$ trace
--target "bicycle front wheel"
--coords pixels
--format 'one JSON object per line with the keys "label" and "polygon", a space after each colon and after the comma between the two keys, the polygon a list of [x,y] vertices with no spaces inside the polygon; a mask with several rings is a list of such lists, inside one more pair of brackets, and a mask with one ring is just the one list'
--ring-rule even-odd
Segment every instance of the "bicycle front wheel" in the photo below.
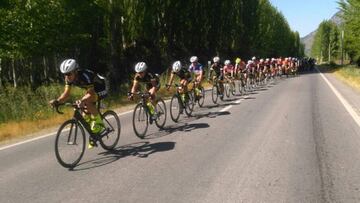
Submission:
{"label": "bicycle front wheel", "polygon": [[235,84],[236,83],[232,82],[230,84],[230,92],[232,96],[235,96]]}
{"label": "bicycle front wheel", "polygon": [[182,106],[180,102],[181,102],[179,97],[177,95],[173,95],[172,99],[171,97],[170,106],[170,113],[171,119],[175,122],[177,122],[179,118],[182,111]]}
{"label": "bicycle front wheel", "polygon": [[205,99],[205,90],[202,86],[200,89],[200,93],[199,97],[197,101],[199,106],[202,107],[204,103]]}
{"label": "bicycle front wheel", "polygon": [[226,97],[229,98],[230,96],[230,90],[231,92],[230,87],[230,86],[227,82],[225,85],[224,83],[224,89]]}
{"label": "bicycle front wheel", "polygon": [[157,119],[155,121],[156,126],[161,129],[163,128],[166,122],[167,114],[166,106],[165,102],[161,99],[160,98],[157,102],[155,109],[155,110],[157,113]]}
{"label": "bicycle front wheel", "polygon": [[57,160],[63,167],[68,168],[74,168],[80,161],[84,153],[86,140],[85,139],[85,133],[83,128],[78,121],[73,119],[67,121],[62,124],[57,133],[55,141],[55,153]]}
{"label": "bicycle front wheel", "polygon": [[212,90],[212,100],[214,104],[218,104],[217,103],[219,92],[217,85],[213,85]]}
{"label": "bicycle front wheel", "polygon": [[133,128],[136,135],[138,137],[141,139],[143,139],[144,138],[148,128],[148,120],[149,116],[148,112],[141,103],[140,103],[136,105],[136,106],[133,113]]}
{"label": "bicycle front wheel", "polygon": [[185,111],[186,115],[190,117],[193,111],[193,110],[195,103],[195,96],[192,92],[195,92],[193,91],[191,92],[187,92],[186,94],[188,94],[188,98],[190,98],[184,102]]}
{"label": "bicycle front wheel", "polygon": [[107,150],[111,150],[114,149],[118,142],[120,137],[121,129],[120,120],[118,116],[114,111],[108,110],[102,115],[103,119],[103,123],[104,123],[107,134],[104,136],[99,140],[102,147]]}

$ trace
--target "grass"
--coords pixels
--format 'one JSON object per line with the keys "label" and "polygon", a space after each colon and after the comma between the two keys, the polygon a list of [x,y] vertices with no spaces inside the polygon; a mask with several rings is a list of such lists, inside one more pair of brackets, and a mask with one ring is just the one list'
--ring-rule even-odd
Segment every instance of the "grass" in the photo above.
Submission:
{"label": "grass", "polygon": [[350,66],[343,66],[337,69],[336,68],[335,74],[336,76],[349,85],[355,88],[360,91],[360,68],[356,66],[352,65],[348,65]]}
{"label": "grass", "polygon": [[[41,131],[45,129],[59,126],[67,119],[71,118],[73,112],[71,108],[64,109],[64,114],[58,114],[51,109],[48,103],[51,99],[57,98],[63,90],[64,86],[57,84],[53,85],[43,86],[34,90],[28,87],[15,88],[7,88],[0,92],[0,142],[8,141]],[[131,105],[136,103],[138,101],[129,101],[123,93],[122,94],[110,96],[104,100],[105,106],[110,109],[115,109],[118,111],[129,110]],[[171,87],[171,91],[167,91],[165,87],[167,77],[162,76],[161,81],[162,86],[157,95],[163,98],[168,98],[174,94],[175,89]],[[83,90],[78,88],[74,88],[70,100],[73,101],[83,95]],[[126,92],[129,88],[128,86],[124,86],[121,92]],[[204,83],[204,87],[206,88],[210,86],[208,83]],[[178,80],[173,81],[178,83]]]}
{"label": "grass", "polygon": [[344,66],[336,65],[323,64],[319,66],[321,70],[331,72],[338,78],[350,86],[360,91],[360,69],[358,66],[354,65],[342,65]]}

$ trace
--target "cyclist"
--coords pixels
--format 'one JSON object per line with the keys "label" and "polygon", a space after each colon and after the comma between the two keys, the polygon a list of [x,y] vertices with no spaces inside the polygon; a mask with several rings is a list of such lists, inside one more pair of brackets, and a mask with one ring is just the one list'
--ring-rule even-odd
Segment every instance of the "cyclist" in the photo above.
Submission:
{"label": "cyclist", "polygon": [[216,79],[219,84],[220,90],[220,99],[223,99],[224,86],[223,83],[224,77],[223,72],[223,68],[220,63],[220,58],[217,56],[213,58],[213,62],[214,62],[211,66],[209,74],[210,77],[213,72],[216,74],[211,78],[214,82]]}
{"label": "cyclist", "polygon": [[200,97],[201,97],[200,91],[201,83],[203,79],[204,75],[205,74],[203,69],[203,65],[198,62],[198,57],[196,56],[192,56],[190,59],[191,64],[190,65],[188,69],[190,73],[194,73],[195,74],[195,78],[194,82],[195,88],[194,86],[197,95],[195,96]]}
{"label": "cyclist", "polygon": [[[101,99],[105,98],[107,95],[107,91],[105,85],[105,78],[97,74],[90,70],[86,69],[80,70],[76,60],[72,59],[66,59],[61,63],[60,68],[61,73],[65,75],[65,88],[63,93],[57,99],[49,101],[52,106],[56,106],[60,104],[65,102],[69,97],[71,92],[71,86],[77,86],[86,90],[85,95],[81,99],[76,101],[77,105],[81,108],[85,108],[85,113],[83,116],[85,120],[90,124],[91,130],[94,133],[100,133],[105,129],[104,124],[100,115],[96,107],[95,103]],[[89,144],[89,149],[97,145],[90,137]]]}
{"label": "cyclist", "polygon": [[157,115],[155,111],[156,101],[156,94],[157,92],[160,88],[160,82],[159,78],[157,74],[153,74],[147,71],[148,67],[146,63],[144,62],[138,62],[135,66],[135,70],[136,74],[135,74],[132,87],[128,97],[129,100],[133,100],[133,94],[138,90],[139,86],[139,84],[145,84],[146,89],[150,95],[150,102],[146,103],[149,109],[151,117],[150,122],[157,119]]}
{"label": "cyclist", "polygon": [[227,79],[232,80],[232,79],[234,75],[234,67],[231,63],[230,60],[225,60],[223,70],[224,77]]}
{"label": "cyclist", "polygon": [[179,61],[175,61],[172,66],[172,70],[171,75],[169,81],[166,86],[167,86],[167,90],[169,90],[173,81],[175,75],[177,75],[180,79],[180,83],[181,87],[179,89],[182,96],[183,94],[184,98],[181,99],[187,99],[189,98],[185,98],[187,91],[188,91],[187,86],[192,79],[191,77],[191,73],[185,68],[183,68],[181,62]]}

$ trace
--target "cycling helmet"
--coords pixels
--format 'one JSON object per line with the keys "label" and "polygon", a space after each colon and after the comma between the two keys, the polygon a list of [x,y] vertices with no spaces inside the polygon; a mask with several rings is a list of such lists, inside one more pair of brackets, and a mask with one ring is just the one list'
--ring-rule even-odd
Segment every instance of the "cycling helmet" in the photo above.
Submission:
{"label": "cycling helmet", "polygon": [[235,64],[239,64],[241,61],[241,59],[240,58],[236,58],[235,62],[237,63]]}
{"label": "cycling helmet", "polygon": [[65,74],[68,73],[69,73],[77,69],[78,68],[78,64],[77,64],[76,60],[72,59],[67,59],[65,60],[61,63],[60,68],[61,73]]}
{"label": "cycling helmet", "polygon": [[254,62],[252,60],[248,60],[247,64],[252,64]]}
{"label": "cycling helmet", "polygon": [[220,58],[217,56],[213,58],[213,62],[216,63],[220,62]]}
{"label": "cycling helmet", "polygon": [[193,56],[190,58],[190,62],[193,63],[198,61],[198,57],[197,56]]}
{"label": "cycling helmet", "polygon": [[264,59],[260,59],[260,63],[263,63],[264,61]]}
{"label": "cycling helmet", "polygon": [[268,58],[267,57],[265,61],[268,62],[271,60]]}
{"label": "cycling helmet", "polygon": [[147,68],[147,66],[145,62],[138,62],[135,66],[135,72],[139,73],[140,72],[144,72]]}
{"label": "cycling helmet", "polygon": [[224,64],[226,65],[230,65],[231,61],[230,63],[230,60],[225,60]]}
{"label": "cycling helmet", "polygon": [[173,72],[177,72],[176,73],[180,71],[181,69],[181,62],[179,61],[177,61],[173,63],[172,68]]}
{"label": "cycling helmet", "polygon": [[255,55],[254,57],[253,55],[252,60],[255,61],[256,59]]}

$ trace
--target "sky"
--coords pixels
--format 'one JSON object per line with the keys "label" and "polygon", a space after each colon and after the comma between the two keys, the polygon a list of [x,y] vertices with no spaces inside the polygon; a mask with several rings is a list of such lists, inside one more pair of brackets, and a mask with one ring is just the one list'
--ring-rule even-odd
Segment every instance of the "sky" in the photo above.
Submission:
{"label": "sky", "polygon": [[290,26],[293,31],[298,31],[301,37],[305,36],[318,28],[319,24],[324,20],[328,20],[338,11],[338,7],[337,0],[270,0],[271,4],[279,10],[284,16],[288,22]]}

